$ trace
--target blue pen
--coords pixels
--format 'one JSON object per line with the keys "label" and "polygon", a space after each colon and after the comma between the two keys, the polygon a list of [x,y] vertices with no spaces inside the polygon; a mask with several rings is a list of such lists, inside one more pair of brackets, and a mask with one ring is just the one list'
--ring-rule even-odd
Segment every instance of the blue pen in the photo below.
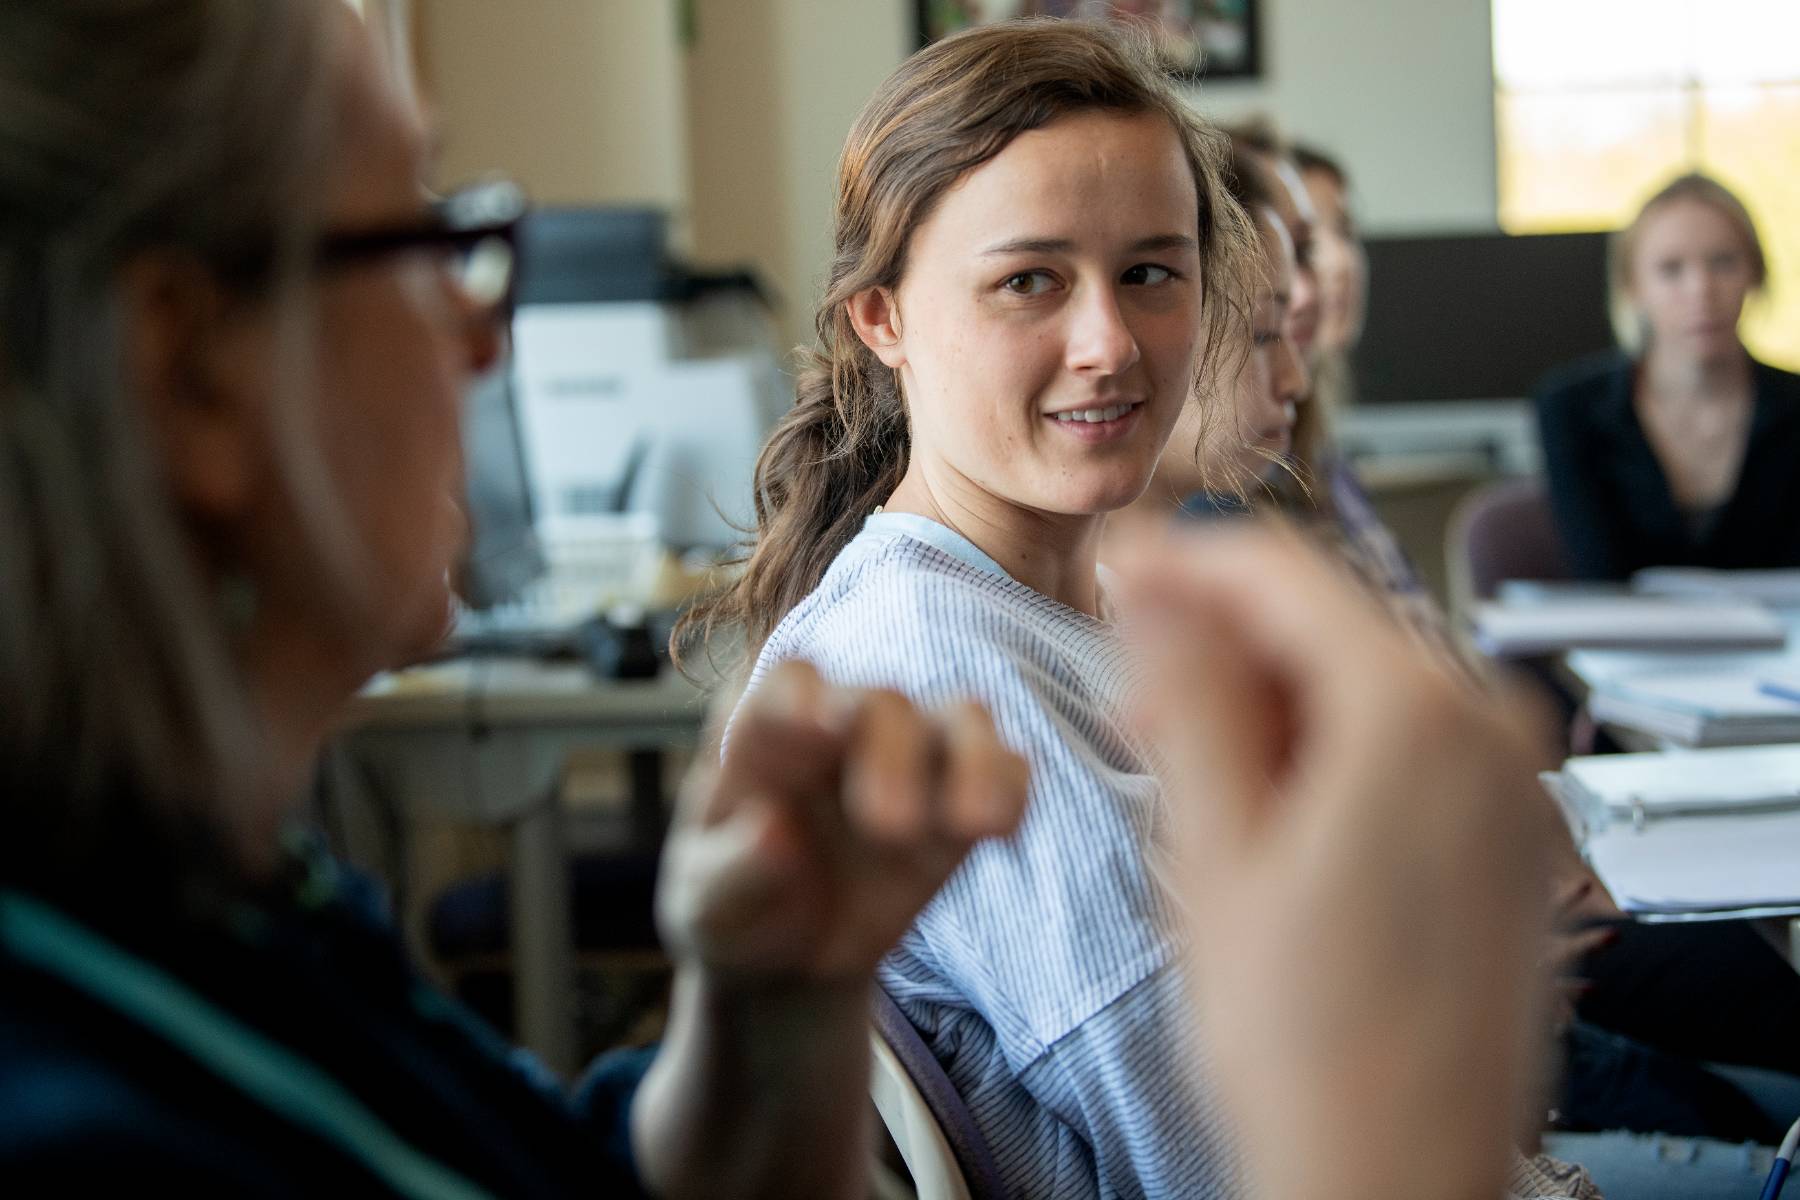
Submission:
{"label": "blue pen", "polygon": [[1787,1177],[1797,1150],[1800,1150],[1800,1121],[1796,1121],[1782,1141],[1760,1200],[1777,1200]]}
{"label": "blue pen", "polygon": [[1800,703],[1800,681],[1792,682],[1774,679],[1759,680],[1758,689],[1760,693],[1771,697]]}

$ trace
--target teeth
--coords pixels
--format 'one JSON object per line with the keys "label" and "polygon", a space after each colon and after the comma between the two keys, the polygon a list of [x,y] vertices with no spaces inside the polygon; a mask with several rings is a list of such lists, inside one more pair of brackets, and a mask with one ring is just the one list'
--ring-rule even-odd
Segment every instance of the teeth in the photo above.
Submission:
{"label": "teeth", "polygon": [[1132,408],[1133,404],[1122,404],[1099,409],[1075,410],[1054,414],[1058,421],[1097,423],[1118,419]]}

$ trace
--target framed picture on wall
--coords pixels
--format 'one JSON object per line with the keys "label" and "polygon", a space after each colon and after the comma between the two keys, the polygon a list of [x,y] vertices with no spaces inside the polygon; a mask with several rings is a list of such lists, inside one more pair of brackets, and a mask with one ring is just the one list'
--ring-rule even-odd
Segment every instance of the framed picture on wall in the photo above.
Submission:
{"label": "framed picture on wall", "polygon": [[1261,72],[1258,12],[1259,0],[917,0],[920,45],[967,28],[1022,16],[1038,15],[1144,23],[1152,29],[1171,72],[1187,79],[1253,78]]}

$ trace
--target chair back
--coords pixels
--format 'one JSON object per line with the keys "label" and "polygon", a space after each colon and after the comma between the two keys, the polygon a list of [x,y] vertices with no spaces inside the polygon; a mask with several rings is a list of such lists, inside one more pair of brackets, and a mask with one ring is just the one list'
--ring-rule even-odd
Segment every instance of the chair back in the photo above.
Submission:
{"label": "chair back", "polygon": [[1453,582],[1453,593],[1460,606],[1493,598],[1505,579],[1548,581],[1568,580],[1571,574],[1542,481],[1536,478],[1506,479],[1480,487],[1460,502],[1450,522],[1446,555]]}
{"label": "chair back", "polygon": [[874,1067],[870,1092],[886,1129],[912,1177],[918,1200],[1007,1200],[994,1159],[969,1110],[937,1060],[914,1027],[884,990],[875,988],[872,1003]]}

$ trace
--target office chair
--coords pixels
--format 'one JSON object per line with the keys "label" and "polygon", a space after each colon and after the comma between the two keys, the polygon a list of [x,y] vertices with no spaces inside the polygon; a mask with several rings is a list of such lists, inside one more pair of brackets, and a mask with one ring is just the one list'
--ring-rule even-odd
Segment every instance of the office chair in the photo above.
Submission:
{"label": "office chair", "polygon": [[1006,1200],[1007,1195],[987,1144],[962,1099],[922,1038],[886,992],[876,987],[872,1000],[874,1066],[870,1091],[885,1128],[911,1176],[918,1200]]}
{"label": "office chair", "polygon": [[1506,479],[1481,487],[1464,498],[1453,513],[1447,537],[1446,558],[1452,581],[1452,595],[1460,611],[1477,602],[1493,598],[1502,582],[1511,578],[1558,582],[1571,576],[1542,481],[1536,478]]}

